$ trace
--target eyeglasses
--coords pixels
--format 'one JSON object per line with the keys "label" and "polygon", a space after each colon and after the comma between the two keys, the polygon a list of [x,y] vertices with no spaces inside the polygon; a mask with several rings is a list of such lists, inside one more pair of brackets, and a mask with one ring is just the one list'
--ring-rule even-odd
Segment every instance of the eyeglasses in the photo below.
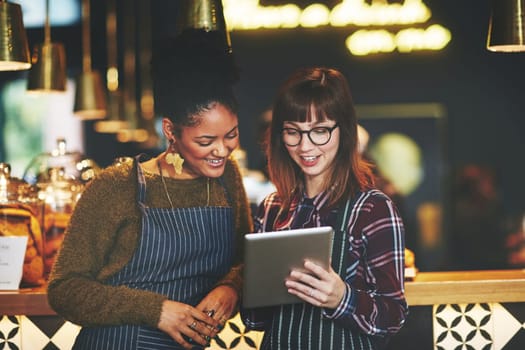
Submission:
{"label": "eyeglasses", "polygon": [[309,130],[302,130],[294,128],[283,128],[282,131],[283,142],[290,147],[299,145],[301,143],[303,134],[307,134],[309,139],[314,145],[321,146],[326,144],[330,141],[332,133],[338,126],[336,123],[333,127],[315,127]]}

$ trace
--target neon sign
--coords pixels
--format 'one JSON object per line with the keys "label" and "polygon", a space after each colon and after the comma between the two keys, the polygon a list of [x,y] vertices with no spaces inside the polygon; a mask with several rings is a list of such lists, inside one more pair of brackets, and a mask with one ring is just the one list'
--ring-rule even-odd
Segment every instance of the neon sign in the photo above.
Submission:
{"label": "neon sign", "polygon": [[[420,0],[406,0],[402,3],[390,3],[385,0],[372,0],[369,4],[364,0],[343,0],[331,9],[320,3],[314,3],[303,9],[294,4],[286,4],[278,6],[261,6],[258,0],[223,0],[225,18],[229,29],[236,30],[285,29],[300,27],[313,28],[322,26],[343,27],[351,26],[362,27],[346,38],[345,45],[352,54],[361,56],[375,53],[400,52],[409,52],[423,50],[442,50],[451,39],[451,34],[448,29],[438,24],[432,24],[427,27],[423,27],[431,18],[431,10]],[[387,27],[407,26],[406,28],[394,30]]]}

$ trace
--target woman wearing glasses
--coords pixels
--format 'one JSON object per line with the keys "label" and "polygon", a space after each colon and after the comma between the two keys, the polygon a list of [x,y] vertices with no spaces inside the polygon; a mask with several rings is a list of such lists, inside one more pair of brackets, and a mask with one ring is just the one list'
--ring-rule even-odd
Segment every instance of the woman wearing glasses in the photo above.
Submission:
{"label": "woman wearing glasses", "polygon": [[248,328],[265,330],[261,349],[379,349],[385,347],[389,337],[399,331],[409,311],[404,296],[404,228],[396,207],[386,195],[373,187],[373,176],[369,165],[360,158],[358,151],[356,115],[347,81],[339,71],[323,68],[298,69],[281,87],[274,102],[272,122],[269,132],[267,152],[269,175],[277,190],[264,199],[255,214],[254,223],[257,232],[329,225],[334,228],[335,234],[332,249],[332,266],[328,271],[310,261],[305,262],[303,271],[293,270],[285,282],[289,292],[299,297],[304,302],[276,307],[242,310],[243,320]]}

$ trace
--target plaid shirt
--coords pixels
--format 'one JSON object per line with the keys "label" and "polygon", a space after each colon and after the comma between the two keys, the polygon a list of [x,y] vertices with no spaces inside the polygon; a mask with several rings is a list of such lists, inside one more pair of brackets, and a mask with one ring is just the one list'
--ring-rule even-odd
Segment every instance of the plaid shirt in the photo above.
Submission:
{"label": "plaid shirt", "polygon": [[[357,327],[366,334],[383,336],[397,333],[404,323],[408,313],[408,308],[404,295],[404,229],[402,221],[394,204],[386,195],[376,189],[359,193],[355,199],[346,227],[349,243],[346,272],[344,279],[347,286],[345,295],[337,309],[323,309],[323,316],[345,327],[353,328]],[[292,201],[290,212],[278,217],[282,202],[276,193],[270,194],[260,205],[253,220],[257,232],[329,225],[335,228],[338,208],[327,208],[328,192],[324,192],[313,198],[298,197]],[[265,313],[261,310],[244,310],[243,318],[247,326],[254,329],[264,329]]]}

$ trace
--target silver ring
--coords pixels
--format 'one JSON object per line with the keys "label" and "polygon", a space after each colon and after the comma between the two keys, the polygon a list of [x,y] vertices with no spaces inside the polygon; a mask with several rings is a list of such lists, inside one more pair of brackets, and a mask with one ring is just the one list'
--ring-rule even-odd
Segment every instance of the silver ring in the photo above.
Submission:
{"label": "silver ring", "polygon": [[190,329],[195,330],[195,329],[197,325],[196,321],[194,320],[189,326]]}
{"label": "silver ring", "polygon": [[214,311],[213,309],[208,311],[204,310],[204,312],[208,315],[206,316],[213,317],[215,313],[215,309]]}

